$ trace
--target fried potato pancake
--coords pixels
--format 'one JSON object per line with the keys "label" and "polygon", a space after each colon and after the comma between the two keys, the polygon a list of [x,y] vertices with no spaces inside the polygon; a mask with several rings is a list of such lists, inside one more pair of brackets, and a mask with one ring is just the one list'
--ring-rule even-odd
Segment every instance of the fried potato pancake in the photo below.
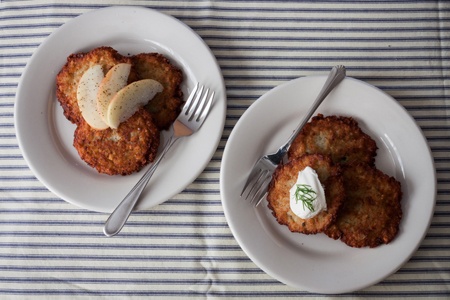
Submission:
{"label": "fried potato pancake", "polygon": [[351,247],[376,247],[382,244],[386,244],[392,241],[399,231],[399,226],[402,216],[401,199],[402,195],[400,183],[392,177],[390,177],[374,167],[368,165],[363,163],[344,165],[343,170],[344,183],[347,194],[342,207],[334,223],[324,232],[330,237],[334,239],[339,239]]}
{"label": "fried potato pancake", "polygon": [[[68,120],[75,124],[79,124],[83,118],[78,106],[77,95],[77,89],[80,79],[87,69],[94,65],[98,64],[102,65],[104,73],[106,74],[108,70],[118,63],[132,63],[130,58],[125,57],[121,55],[114,49],[110,47],[98,47],[86,53],[81,53],[71,54],[67,59],[66,63],[56,77],[56,96],[64,111],[64,114]],[[135,80],[134,70],[130,74],[130,82]]]}
{"label": "fried potato pancake", "polygon": [[[324,231],[335,219],[345,197],[345,193],[343,179],[340,173],[340,166],[333,164],[330,157],[317,154],[309,154],[297,158],[283,165],[278,166],[273,175],[272,180],[269,186],[267,199],[269,204],[268,206],[279,223],[283,225],[287,225],[291,232],[298,232],[306,234],[315,234]],[[297,216],[290,208],[290,188],[296,184],[299,171],[305,169],[308,165],[315,170],[318,175],[320,181],[324,187],[327,205],[327,210],[322,212],[310,219],[303,219]]]}
{"label": "fried potato pancake", "polygon": [[75,131],[73,144],[82,160],[95,169],[100,173],[112,175],[127,175],[140,170],[144,166],[155,159],[160,141],[160,132],[153,122],[150,114],[143,108],[142,108],[126,121],[120,124],[116,130],[110,128],[103,130],[96,130],[91,128],[83,119],[78,125]]}
{"label": "fried potato pancake", "polygon": [[288,152],[289,160],[306,154],[312,154],[316,153],[326,155],[330,155],[334,163],[338,163],[342,164],[354,162],[365,162],[372,165],[374,164],[377,149],[376,142],[359,128],[357,121],[350,117],[334,116],[329,116],[325,117],[320,113],[307,123],[297,136],[291,146]]}
{"label": "fried potato pancake", "polygon": [[142,53],[132,57],[132,60],[138,75],[142,79],[152,79],[157,81],[162,84],[164,90],[156,95],[146,106],[147,110],[150,112],[157,127],[161,130],[168,129],[178,116],[181,111],[181,109],[183,102],[183,94],[181,88],[181,84],[183,77],[181,70],[171,64],[167,58],[158,53]]}

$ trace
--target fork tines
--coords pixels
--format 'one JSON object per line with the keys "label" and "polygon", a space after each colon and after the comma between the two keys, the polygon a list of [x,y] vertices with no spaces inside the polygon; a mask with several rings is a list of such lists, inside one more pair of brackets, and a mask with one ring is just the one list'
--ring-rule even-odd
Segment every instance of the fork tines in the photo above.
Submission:
{"label": "fork tines", "polygon": [[263,199],[266,194],[268,185],[270,181],[271,177],[271,172],[268,170],[263,170],[261,169],[254,174],[253,174],[247,183],[242,192],[240,196],[246,200],[250,200],[250,203],[254,203],[256,200],[255,206],[257,206]]}
{"label": "fork tines", "polygon": [[204,86],[199,86],[199,83],[197,83],[185,104],[183,109],[183,113],[187,116],[191,114],[188,118],[189,121],[193,120],[198,122],[205,117],[209,111],[212,101],[214,97],[214,91],[210,94],[209,88],[204,91]]}

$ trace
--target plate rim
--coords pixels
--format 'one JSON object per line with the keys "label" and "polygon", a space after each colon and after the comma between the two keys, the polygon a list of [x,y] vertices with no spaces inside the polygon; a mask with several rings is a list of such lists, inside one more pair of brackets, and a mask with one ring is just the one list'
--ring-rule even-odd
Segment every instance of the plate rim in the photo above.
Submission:
{"label": "plate rim", "polygon": [[[435,208],[437,194],[436,171],[431,150],[423,132],[415,121],[405,108],[401,105],[391,96],[380,89],[366,82],[350,77],[346,77],[345,81],[351,81],[371,89],[379,93],[390,99],[393,105],[401,109],[411,122],[415,124],[414,130],[418,131],[421,140],[425,145],[433,176],[430,181],[432,185],[430,191],[434,192],[430,200],[429,213],[426,217],[426,221],[417,243],[410,251],[407,255],[400,259],[398,265],[390,270],[382,276],[375,278],[369,282],[362,283],[356,286],[331,289],[321,289],[311,288],[293,281],[282,276],[272,269],[266,262],[261,260],[261,257],[252,252],[249,246],[249,242],[243,240],[240,235],[239,230],[239,224],[233,224],[232,213],[230,206],[232,201],[237,201],[246,202],[240,199],[227,199],[225,184],[228,160],[230,160],[230,146],[234,141],[237,130],[243,130],[240,125],[241,120],[245,120],[250,115],[261,105],[257,103],[269,102],[273,94],[289,85],[295,84],[300,81],[320,78],[325,82],[326,76],[306,76],[290,80],[279,85],[273,88],[259,97],[244,113],[238,121],[230,134],[223,154],[220,178],[220,184],[221,198],[225,216],[231,231],[240,246],[253,262],[265,272],[274,278],[294,288],[305,289],[312,292],[327,294],[338,294],[351,292],[368,287],[381,281],[401,268],[415,253],[425,237],[430,226]],[[249,216],[257,218],[256,209],[252,207]],[[262,232],[263,228],[258,228]],[[254,222],[249,225],[255,225]],[[243,203],[240,207],[245,206]],[[246,205],[251,206],[247,202]]]}
{"label": "plate rim", "polygon": [[[99,16],[103,17],[106,15],[115,14],[116,20],[122,18],[128,17],[133,14],[143,14],[149,17],[156,16],[170,22],[170,25],[189,33],[190,39],[195,40],[195,45],[202,47],[201,52],[209,55],[207,60],[212,64],[207,64],[213,71],[213,79],[211,79],[218,88],[216,91],[216,100],[210,113],[219,117],[214,119],[214,127],[219,128],[215,135],[215,139],[211,139],[207,148],[211,150],[202,162],[198,169],[191,175],[192,179],[185,185],[173,190],[172,195],[165,200],[157,201],[153,201],[145,205],[146,201],[141,201],[137,206],[135,210],[139,210],[151,208],[164,202],[179,193],[197,178],[210,162],[219,145],[224,128],[226,117],[226,89],[223,76],[219,65],[212,51],[203,39],[191,28],[180,20],[172,16],[151,8],[136,6],[110,6],[104,8],[94,9],[81,14],[69,20],[51,32],[36,49],[28,60],[20,78],[15,97],[14,110],[14,124],[20,151],[27,165],[39,181],[51,192],[65,201],[78,207],[98,212],[105,212],[110,213],[113,207],[105,208],[101,205],[95,204],[91,205],[69,198],[57,188],[43,175],[34,162],[29,147],[25,146],[30,143],[25,141],[27,135],[23,132],[32,125],[27,126],[25,121],[21,120],[21,114],[24,110],[25,101],[22,96],[30,93],[25,92],[24,81],[30,77],[29,70],[39,64],[37,61],[43,51],[45,51],[46,45],[56,36],[74,27],[78,22],[95,18]],[[185,78],[185,84],[189,85],[191,80],[198,80],[204,74],[192,74],[195,78],[189,78],[188,74],[184,74]],[[51,139],[55,138],[50,127],[51,122],[47,120],[47,131]],[[49,99],[41,100],[43,105],[51,106],[53,101],[56,101],[56,96],[55,99]],[[79,41],[78,49],[86,49],[88,41]],[[63,65],[66,61],[57,61],[51,64],[56,65],[60,68],[59,64]],[[110,32],[106,34],[108,38],[114,38],[115,33]],[[44,89],[51,92],[54,86]],[[73,126],[68,120],[66,126]],[[48,107],[42,107],[42,111],[50,108]],[[190,73],[197,71],[189,69]],[[196,66],[192,66],[193,69],[199,68]],[[97,22],[106,22],[104,21],[94,21]],[[55,68],[51,65],[50,69]],[[51,112],[48,116],[52,117]],[[175,58],[171,55],[171,59]]]}

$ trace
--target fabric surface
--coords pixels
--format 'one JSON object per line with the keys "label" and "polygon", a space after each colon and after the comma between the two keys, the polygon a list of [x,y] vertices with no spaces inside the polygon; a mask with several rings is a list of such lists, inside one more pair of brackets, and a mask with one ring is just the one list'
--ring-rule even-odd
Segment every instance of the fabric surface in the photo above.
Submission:
{"label": "fabric surface", "polygon": [[[427,234],[419,249],[402,268],[379,283],[366,289],[337,297],[370,298],[393,297],[400,298],[419,297],[450,298],[450,56],[450,1],[368,1],[363,0],[275,1],[131,1],[23,1],[1,0],[0,5],[0,298],[82,299],[89,297],[110,298],[249,298],[331,298],[286,286],[264,272],[248,258],[232,235],[224,215],[219,192],[219,174],[224,147],[235,124],[248,107],[271,88],[297,77],[326,74],[333,65],[344,64],[347,68],[347,75],[368,82],[394,97],[413,117],[422,130],[431,148],[437,175],[437,200],[434,216]],[[113,238],[106,238],[101,231],[108,214],[88,211],[65,202],[47,190],[28,167],[18,146],[14,123],[14,103],[20,77],[32,54],[48,35],[66,22],[83,13],[111,5],[133,5],[153,8],[181,20],[201,36],[217,58],[224,77],[227,91],[227,110],[225,127],[218,149],[202,174],[180,194],[153,208],[133,213],[121,234]]]}

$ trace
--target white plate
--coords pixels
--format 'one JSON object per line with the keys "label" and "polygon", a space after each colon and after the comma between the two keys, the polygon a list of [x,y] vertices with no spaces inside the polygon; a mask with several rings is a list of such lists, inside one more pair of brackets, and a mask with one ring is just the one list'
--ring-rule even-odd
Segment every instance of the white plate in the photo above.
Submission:
{"label": "white plate", "polygon": [[434,210],[436,187],[435,171],[430,150],[421,131],[405,109],[389,96],[376,88],[355,79],[347,78],[333,91],[316,111],[325,115],[335,115],[352,116],[358,121],[362,129],[375,139],[379,148],[376,160],[377,167],[401,182],[403,194],[402,205],[404,214],[398,235],[392,243],[372,249],[367,248],[359,249],[351,248],[322,234],[308,236],[290,232],[287,227],[278,224],[268,208],[266,199],[256,208],[239,197],[245,181],[256,160],[265,153],[273,152],[287,139],[315,98],[327,77],[304,77],[289,82],[275,88],[261,97],[243,115],[234,128],[229,138],[224,152],[220,177],[221,196],[226,218],[235,237],[246,254],[262,269],[271,276],[292,287],[319,293],[341,293],[354,291],[375,284],[401,267],[416,250],[426,233]]}
{"label": "white plate", "polygon": [[48,37],[34,53],[27,65],[18,88],[15,106],[15,122],[19,144],[25,159],[37,178],[50,190],[63,199],[86,209],[103,212],[111,212],[138,180],[143,172],[127,176],[111,176],[99,174],[81,160],[73,146],[73,134],[75,127],[63,116],[63,112],[55,96],[55,77],[71,53],[87,51],[99,46],[111,46],[124,55],[146,52],[158,52],[164,54],[184,71],[183,91],[186,98],[197,81],[216,91],[215,102],[209,116],[198,133],[190,137],[178,141],[163,160],[146,189],[136,209],[145,209],[164,202],[181,191],[201,173],[213,155],[220,140],[223,129],[226,111],[226,101],[225,88],[220,69],[212,53],[203,40],[186,25],[174,18],[153,10],[139,7],[111,7],[86,13],[66,23]]}

